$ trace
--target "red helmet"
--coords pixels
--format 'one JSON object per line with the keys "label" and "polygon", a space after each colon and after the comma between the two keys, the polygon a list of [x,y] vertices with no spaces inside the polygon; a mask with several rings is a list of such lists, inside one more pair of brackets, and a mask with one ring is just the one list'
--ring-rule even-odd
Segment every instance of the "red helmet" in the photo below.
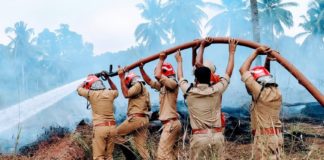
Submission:
{"label": "red helmet", "polygon": [[172,65],[170,63],[164,62],[162,66],[162,73],[164,76],[168,76],[175,75],[175,72]]}
{"label": "red helmet", "polygon": [[126,76],[124,80],[127,87],[128,86],[129,86],[134,78],[136,77],[140,77],[133,72],[129,72]]}
{"label": "red helmet", "polygon": [[218,83],[220,80],[220,76],[216,74],[211,74],[210,78],[210,82],[213,84]]}
{"label": "red helmet", "polygon": [[256,80],[261,77],[266,76],[270,76],[270,73],[265,67],[261,66],[256,66],[252,68],[251,71],[252,74],[255,80]]}
{"label": "red helmet", "polygon": [[100,80],[97,76],[93,75],[89,75],[85,81],[84,80],[85,83],[83,87],[83,88],[88,89],[90,89],[93,83],[99,80]]}

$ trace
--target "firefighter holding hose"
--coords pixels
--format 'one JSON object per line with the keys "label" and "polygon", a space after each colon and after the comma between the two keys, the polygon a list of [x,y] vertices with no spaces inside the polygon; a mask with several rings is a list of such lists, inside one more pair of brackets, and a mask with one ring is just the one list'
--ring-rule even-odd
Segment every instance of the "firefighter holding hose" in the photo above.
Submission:
{"label": "firefighter holding hose", "polygon": [[[216,84],[220,82],[222,77],[216,73],[216,66],[209,60],[203,60],[204,49],[210,45],[212,41],[212,38],[208,37],[206,37],[206,41],[209,42],[202,46],[197,45],[192,48],[192,64],[195,71],[195,66],[196,62],[204,64],[202,65],[209,68],[211,72],[210,79],[210,84],[212,85]],[[229,39],[229,41],[228,43],[232,45],[229,45],[229,53],[234,52],[235,52],[238,41],[236,41],[233,39]],[[225,120],[226,120],[225,113],[221,112],[221,122],[223,133],[224,133],[226,125]],[[220,106],[221,109],[222,101],[222,96],[220,96],[218,101],[219,103],[214,107]],[[199,52],[199,56],[197,58],[197,49],[200,48]]]}
{"label": "firefighter holding hose", "polygon": [[[192,130],[192,137],[190,143],[190,159],[195,160],[199,158],[208,159],[224,159],[225,140],[222,132],[221,117],[221,109],[220,100],[221,96],[227,88],[232,74],[233,69],[234,65],[234,57],[237,41],[231,41],[229,46],[230,50],[228,63],[225,75],[223,77],[220,82],[212,85],[210,82],[211,72],[208,67],[203,66],[200,59],[196,65],[196,69],[194,71],[195,81],[195,85],[189,84],[187,80],[185,80],[183,76],[182,65],[182,58],[179,50],[176,56],[176,60],[178,64],[178,75],[179,85],[186,98],[190,117],[190,123]],[[202,48],[206,47],[210,42],[203,40],[200,47]],[[203,58],[201,54],[199,58]]]}
{"label": "firefighter holding hose", "polygon": [[113,103],[115,99],[118,95],[118,92],[116,86],[108,76],[105,76],[111,88],[107,90],[101,79],[94,75],[89,75],[85,81],[76,89],[79,95],[84,97],[90,102],[92,111],[93,125],[93,137],[92,141],[93,155],[93,160],[102,160],[106,159],[111,160],[113,159],[114,141],[116,125],[114,115],[114,109]]}
{"label": "firefighter holding hose", "polygon": [[273,77],[270,73],[268,68],[270,66],[266,64],[266,67],[260,66],[253,67],[250,71],[251,64],[259,54],[266,54],[272,51],[268,48],[263,46],[256,49],[247,59],[243,64],[240,69],[242,80],[245,84],[248,92],[252,97],[250,108],[251,120],[251,125],[252,133],[254,137],[254,141],[252,151],[252,159],[281,159],[281,156],[283,141],[281,130],[282,125],[280,119],[280,113],[282,105],[282,96],[280,91]]}
{"label": "firefighter holding hose", "polygon": [[139,67],[144,80],[148,84],[153,88],[159,91],[160,103],[159,119],[163,125],[163,130],[160,139],[156,156],[158,160],[167,160],[165,159],[171,160],[176,159],[174,152],[175,143],[179,136],[181,132],[181,124],[177,110],[178,83],[175,76],[175,72],[172,65],[169,63],[165,62],[166,57],[166,53],[160,53],[159,61],[155,69],[155,78],[158,80],[153,82],[143,69],[143,64]]}
{"label": "firefighter holding hose", "polygon": [[134,138],[134,142],[137,149],[142,159],[146,160],[150,158],[149,152],[147,146],[148,133],[149,117],[149,112],[151,109],[150,100],[150,96],[145,86],[145,81],[141,80],[139,76],[132,72],[127,72],[129,73],[125,76],[125,71],[121,68],[119,68],[118,73],[120,79],[122,92],[125,98],[128,98],[127,119],[123,122],[117,127],[117,134],[122,136],[132,134]]}

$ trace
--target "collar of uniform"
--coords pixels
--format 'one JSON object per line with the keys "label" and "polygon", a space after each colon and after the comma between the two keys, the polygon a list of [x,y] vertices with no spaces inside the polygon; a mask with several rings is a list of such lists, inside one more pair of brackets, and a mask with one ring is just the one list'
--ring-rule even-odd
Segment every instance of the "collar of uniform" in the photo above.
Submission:
{"label": "collar of uniform", "polygon": [[197,88],[201,89],[205,89],[209,87],[209,85],[207,84],[197,84]]}

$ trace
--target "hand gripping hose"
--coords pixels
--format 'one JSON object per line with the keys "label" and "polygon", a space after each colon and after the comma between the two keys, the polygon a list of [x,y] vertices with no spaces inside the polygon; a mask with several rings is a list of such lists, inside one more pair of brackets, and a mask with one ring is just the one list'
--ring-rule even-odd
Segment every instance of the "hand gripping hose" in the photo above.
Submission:
{"label": "hand gripping hose", "polygon": [[[268,53],[277,60],[276,61],[280,64],[296,78],[301,85],[305,87],[314,98],[324,107],[324,96],[295,66],[289,62],[284,58],[277,52],[275,51]],[[185,43],[168,49],[154,54],[150,56],[135,62],[132,64],[125,67],[124,70],[127,71],[131,70],[137,67],[142,63],[144,64],[157,59],[159,58],[160,53],[164,53],[168,55],[172,54],[179,50],[184,50],[198,45],[205,39],[200,39],[198,40],[197,40]],[[240,39],[236,39],[234,40],[238,41],[238,45],[244,46],[247,47],[254,49],[264,45],[251,41]],[[210,43],[217,43],[226,44],[228,43],[230,38],[228,37],[212,37]],[[111,72],[107,75],[111,76],[115,76],[118,75],[118,72]]]}

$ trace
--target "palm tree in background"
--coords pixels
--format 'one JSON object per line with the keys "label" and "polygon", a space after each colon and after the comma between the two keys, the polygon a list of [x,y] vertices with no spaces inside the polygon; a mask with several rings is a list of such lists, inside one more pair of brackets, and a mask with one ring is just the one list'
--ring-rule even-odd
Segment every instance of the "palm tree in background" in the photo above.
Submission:
{"label": "palm tree in background", "polygon": [[10,27],[6,28],[5,33],[9,34],[14,32],[15,38],[13,38],[10,36],[8,37],[12,40],[11,41],[8,46],[12,49],[12,51],[16,57],[18,53],[21,54],[25,53],[24,51],[28,50],[31,45],[31,37],[34,33],[34,30],[31,28],[27,28],[27,24],[25,22],[21,21],[15,23],[14,27]]}
{"label": "palm tree in background", "polygon": [[165,7],[163,10],[163,15],[168,26],[168,28],[172,35],[175,43],[177,44],[192,40],[201,37],[201,22],[203,18],[207,18],[207,14],[200,8],[206,4],[201,0],[170,0],[165,3]]}
{"label": "palm tree in background", "polygon": [[155,49],[159,48],[160,45],[161,47],[162,42],[167,42],[168,40],[168,30],[167,30],[165,21],[162,16],[163,10],[163,9],[160,3],[156,0],[145,0],[144,2],[137,5],[137,6],[141,11],[141,16],[147,21],[143,23],[142,23],[136,28],[135,33],[136,41],[146,47],[150,49]]}
{"label": "palm tree in background", "polygon": [[[13,61],[12,65],[12,72],[13,72],[17,82],[16,90],[20,96],[20,98],[24,98],[28,97],[28,91],[30,87],[34,86],[35,83],[32,80],[33,83],[26,83],[33,78],[32,73],[37,67],[39,55],[38,56],[39,52],[36,52],[31,43],[31,37],[34,33],[32,28],[28,28],[26,23],[22,21],[18,21],[20,22],[15,23],[14,27],[10,27],[6,28],[5,32],[8,34],[12,33],[16,36],[13,39],[10,35],[9,37],[12,41],[7,45],[10,49],[10,53],[14,54],[13,55],[13,59],[11,56],[11,60]],[[32,64],[34,65],[29,65]]]}
{"label": "palm tree in background", "polygon": [[324,0],[315,0],[309,4],[309,9],[307,12],[307,16],[302,16],[303,20],[305,21],[299,25],[304,28],[305,32],[299,33],[301,34],[296,35],[296,39],[302,36],[306,36],[305,40],[304,40],[302,45],[305,47],[306,46],[315,47],[319,47],[319,49],[324,49]]}
{"label": "palm tree in background", "polygon": [[289,27],[287,28],[293,27],[293,17],[292,13],[288,10],[285,8],[290,7],[294,7],[298,5],[297,3],[293,2],[282,2],[282,0],[261,0],[258,4],[260,16],[260,21],[262,25],[263,34],[267,35],[272,38],[271,39],[273,42],[275,33],[278,35],[283,34],[284,30],[283,26]]}
{"label": "palm tree in background", "polygon": [[222,4],[220,5],[215,4],[213,8],[216,10],[220,10],[221,12],[210,19],[207,23],[205,27],[210,27],[210,29],[208,33],[209,36],[232,36],[236,37],[247,38],[251,33],[251,25],[249,21],[248,20],[249,14],[247,5],[245,0],[221,0]]}

